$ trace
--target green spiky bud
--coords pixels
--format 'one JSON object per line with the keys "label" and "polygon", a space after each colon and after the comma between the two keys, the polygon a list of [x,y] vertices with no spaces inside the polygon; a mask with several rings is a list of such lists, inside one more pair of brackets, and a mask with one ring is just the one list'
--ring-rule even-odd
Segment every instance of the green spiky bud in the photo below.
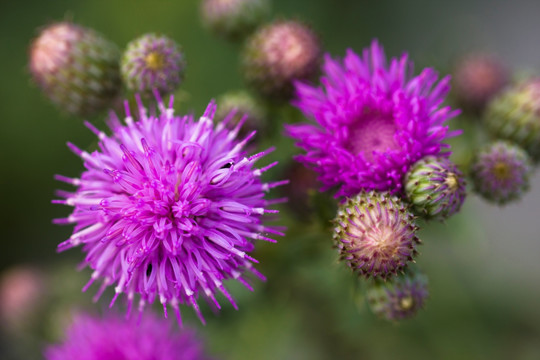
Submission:
{"label": "green spiky bud", "polygon": [[372,191],[368,192],[364,191],[354,197],[348,199],[339,206],[337,216],[334,221],[334,241],[340,253],[341,259],[345,261],[351,269],[366,277],[379,277],[385,279],[404,269],[417,253],[416,247],[420,242],[416,235],[418,228],[414,222],[415,218],[406,205],[400,198],[389,194]]}
{"label": "green spiky bud", "polygon": [[240,130],[240,136],[243,137],[247,135],[253,131],[257,131],[257,134],[265,127],[267,114],[263,105],[247,91],[242,90],[238,91],[228,92],[217,98],[217,108],[215,118],[218,121],[224,121],[228,116],[233,116],[227,122],[228,128],[234,128],[245,116],[245,121]]}
{"label": "green spiky bud", "polygon": [[458,212],[466,196],[466,186],[464,177],[461,171],[448,159],[429,156],[415,163],[410,169],[406,175],[404,188],[407,199],[411,204],[414,213],[427,219],[432,219],[443,220]]}
{"label": "green spiky bud", "polygon": [[186,65],[183,52],[178,44],[166,36],[151,34],[145,34],[129,43],[122,57],[121,70],[123,80],[129,90],[140,93],[145,96],[153,96],[153,91],[156,90],[162,95],[173,93],[178,88],[182,81],[184,76]]}
{"label": "green spiky bud", "polygon": [[367,291],[367,300],[370,308],[377,316],[390,321],[394,321],[401,320],[413,317],[424,305],[428,295],[428,281],[426,276],[417,270],[410,270],[405,273],[397,276],[387,281],[376,280],[371,283]]}
{"label": "green spiky bud", "polygon": [[288,100],[293,94],[295,80],[309,80],[318,74],[322,54],[319,40],[313,31],[305,25],[297,21],[287,20],[279,20],[262,27],[247,40],[243,55],[243,71],[246,82],[254,89],[264,96],[275,99]]}
{"label": "green spiky bud", "polygon": [[523,194],[529,189],[529,181],[532,171],[532,163],[530,158],[524,150],[517,146],[504,141],[497,141],[481,149],[476,156],[471,166],[471,176],[474,187],[474,191],[488,201],[502,205],[521,198]]}
{"label": "green spiky bud", "polygon": [[225,38],[232,41],[239,40],[243,38],[250,33],[267,18],[270,12],[270,4],[269,0],[203,0],[201,3],[201,14],[203,25],[218,36]]}
{"label": "green spiky bud", "polygon": [[29,66],[32,77],[35,82],[49,99],[61,109],[69,113],[84,117],[93,115],[111,106],[121,89],[119,66],[120,53],[115,44],[106,39],[95,31],[69,22],[61,22],[50,25],[43,29],[31,45]]}
{"label": "green spiky bud", "polygon": [[510,88],[495,99],[489,104],[485,118],[485,125],[492,136],[498,139],[507,140],[516,144],[528,152],[528,153],[537,163],[540,159],[540,78],[535,78],[521,83]]}

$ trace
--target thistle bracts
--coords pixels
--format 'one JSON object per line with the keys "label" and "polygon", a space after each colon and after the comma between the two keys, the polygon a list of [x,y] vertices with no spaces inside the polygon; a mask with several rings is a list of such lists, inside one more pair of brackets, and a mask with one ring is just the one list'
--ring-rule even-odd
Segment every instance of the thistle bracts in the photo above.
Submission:
{"label": "thistle bracts", "polygon": [[340,253],[341,259],[345,261],[351,269],[366,277],[377,277],[385,279],[402,270],[413,258],[417,253],[416,248],[420,241],[415,234],[418,228],[414,221],[415,217],[408,209],[405,203],[398,197],[385,193],[363,191],[356,196],[348,199],[339,206],[337,216],[334,221],[334,241]]}
{"label": "thistle bracts", "polygon": [[487,146],[478,153],[471,167],[471,176],[474,187],[474,191],[487,200],[502,205],[521,198],[523,194],[529,189],[529,179],[532,172],[532,163],[530,158],[524,150],[517,146],[504,141],[498,141]]}
{"label": "thistle bracts", "polygon": [[129,43],[122,57],[121,70],[123,80],[129,90],[140,93],[147,96],[151,96],[155,88],[162,95],[174,92],[178,87],[182,81],[184,74],[186,65],[184,57],[179,45],[169,38],[165,36],[153,34],[145,34]]}
{"label": "thistle bracts", "polygon": [[293,94],[293,82],[297,80],[310,80],[318,74],[322,55],[319,40],[313,31],[308,27],[300,22],[289,20],[280,20],[267,25],[261,28],[248,39],[243,54],[243,71],[246,82],[254,89],[264,96],[275,99],[288,100]]}
{"label": "thistle bracts", "polygon": [[512,87],[493,100],[489,105],[485,118],[485,126],[494,138],[503,140],[507,140],[516,144],[528,152],[532,159],[537,163],[540,159],[540,78],[536,78],[519,84]]}
{"label": "thistle bracts", "polygon": [[412,210],[417,215],[429,219],[443,220],[458,212],[466,196],[466,187],[465,180],[463,175],[456,165],[446,158],[429,156],[421,160],[414,164],[406,175],[404,186],[406,197],[412,206]]}
{"label": "thistle bracts", "polygon": [[248,35],[260,24],[263,22],[270,12],[270,4],[269,0],[201,0],[201,14],[203,25],[218,36],[231,40],[239,40]]}
{"label": "thistle bracts", "polygon": [[428,281],[426,276],[417,270],[409,270],[387,281],[375,280],[370,284],[367,293],[367,300],[370,308],[376,315],[390,321],[397,321],[413,317],[423,306],[428,296]]}
{"label": "thistle bracts", "polygon": [[30,47],[30,72],[34,81],[47,97],[62,110],[81,117],[91,116],[108,108],[116,98],[121,88],[119,66],[120,52],[114,44],[95,31],[69,22],[60,22],[48,26],[42,30]]}

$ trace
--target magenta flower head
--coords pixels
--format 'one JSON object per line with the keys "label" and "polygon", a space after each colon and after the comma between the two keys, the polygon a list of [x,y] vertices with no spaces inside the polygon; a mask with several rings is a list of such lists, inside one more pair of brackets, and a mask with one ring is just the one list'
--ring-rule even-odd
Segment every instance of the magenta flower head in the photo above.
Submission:
{"label": "magenta flower head", "polygon": [[293,104],[303,111],[305,115],[314,119],[317,124],[296,124],[287,126],[287,133],[297,140],[297,145],[305,150],[306,154],[297,156],[298,160],[317,171],[324,190],[338,187],[337,197],[354,195],[363,189],[387,190],[392,192],[401,191],[403,177],[413,163],[428,155],[449,157],[448,145],[441,143],[447,138],[457,133],[448,132],[445,121],[459,113],[441,105],[449,89],[450,78],[446,77],[437,83],[437,73],[431,68],[424,69],[418,76],[412,77],[412,64],[405,53],[401,58],[392,58],[387,66],[384,51],[377,41],[373,41],[371,47],[364,50],[361,57],[349,50],[343,61],[334,60],[327,56],[323,67],[322,88],[316,87],[300,82],[296,83],[296,97]]}
{"label": "magenta flower head", "polygon": [[209,358],[204,352],[200,341],[191,330],[184,328],[180,331],[173,329],[169,322],[148,312],[139,320],[135,317],[128,319],[112,314],[101,317],[95,317],[84,314],[79,314],[74,317],[72,325],[66,330],[66,337],[63,343],[47,347],[44,355],[47,360],[120,360],[201,360]]}
{"label": "magenta flower head", "polygon": [[179,304],[187,304],[193,307],[204,323],[196,299],[201,295],[219,307],[214,295],[218,290],[237,308],[222,282],[227,279],[236,279],[251,289],[244,277],[246,270],[262,278],[264,277],[251,266],[258,261],[247,254],[254,250],[254,240],[275,241],[266,236],[270,233],[282,235],[277,229],[262,224],[264,214],[278,212],[267,208],[273,201],[263,199],[266,191],[287,181],[264,183],[259,176],[278,162],[273,163],[263,168],[255,168],[255,162],[273,149],[249,156],[242,150],[254,133],[241,140],[235,139],[242,123],[232,130],[227,129],[227,119],[215,126],[212,120],[216,107],[212,101],[198,122],[191,116],[175,116],[171,101],[167,108],[158,96],[159,115],[148,115],[139,99],[139,117],[134,121],[126,102],[127,117],[123,126],[115,116],[110,119],[111,136],[107,135],[87,123],[88,127],[100,138],[99,150],[89,153],[68,143],[69,147],[84,160],[86,169],[79,178],[56,177],[60,180],[78,187],[75,192],[58,192],[65,199],[52,202],[75,206],[72,214],[55,222],[75,224],[75,229],[70,238],[57,247],[62,251],[82,244],[86,256],[84,264],[95,270],[85,289],[100,278],[102,285],[96,296],[98,298],[107,286],[114,285],[116,294],[111,305],[120,293],[127,293],[129,310],[136,294],[140,296],[139,309],[159,298],[166,315],[166,304],[171,305],[180,320]]}
{"label": "magenta flower head", "polygon": [[418,228],[414,222],[415,216],[408,210],[408,206],[399,197],[374,191],[363,192],[354,197],[347,199],[338,209],[337,215],[334,221],[334,241],[340,253],[341,258],[354,271],[366,277],[374,277],[386,279],[397,274],[398,271],[402,271],[417,253],[416,246],[421,243],[416,234]]}
{"label": "magenta flower head", "polygon": [[184,55],[180,47],[171,39],[165,36],[153,34],[145,34],[129,43],[122,57],[121,68],[122,77],[129,90],[145,94],[150,97],[156,88],[162,95],[172,93],[178,88],[182,81],[184,76],[186,65]]}

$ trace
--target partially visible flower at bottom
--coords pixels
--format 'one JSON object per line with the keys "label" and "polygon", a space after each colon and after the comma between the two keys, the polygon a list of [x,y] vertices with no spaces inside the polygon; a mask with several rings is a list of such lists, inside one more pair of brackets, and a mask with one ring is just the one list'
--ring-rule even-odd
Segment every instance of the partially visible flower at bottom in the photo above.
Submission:
{"label": "partially visible flower at bottom", "polygon": [[281,199],[265,200],[265,192],[288,181],[262,182],[261,175],[278,162],[257,169],[255,162],[273,149],[250,156],[243,149],[254,133],[241,140],[236,140],[241,124],[229,131],[225,121],[215,125],[212,119],[217,108],[212,101],[198,122],[191,116],[175,116],[171,101],[167,108],[158,97],[159,114],[150,116],[139,100],[139,116],[135,122],[126,104],[126,126],[114,116],[109,123],[113,134],[108,136],[87,122],[87,126],[99,137],[99,150],[89,153],[69,144],[70,148],[84,160],[86,169],[79,179],[57,175],[57,179],[77,187],[75,192],[59,191],[58,195],[64,198],[52,202],[75,207],[72,213],[66,218],[54,220],[60,224],[75,224],[74,233],[57,247],[60,252],[82,244],[86,255],[84,264],[94,270],[86,289],[96,280],[102,281],[96,300],[110,284],[115,286],[115,294],[111,306],[120,294],[126,293],[130,311],[136,295],[140,296],[138,307],[141,312],[146,304],[159,299],[166,313],[167,305],[171,307],[180,321],[179,304],[190,304],[204,323],[197,301],[201,297],[220,308],[215,295],[220,292],[236,307],[235,302],[223,284],[223,280],[234,279],[252,289],[244,275],[248,271],[261,278],[265,277],[252,267],[258,261],[247,254],[254,250],[256,240],[276,241],[268,236],[283,235],[279,228],[263,225],[264,214],[279,212],[268,208]]}
{"label": "partially visible flower at bottom", "polygon": [[487,146],[478,152],[471,166],[471,177],[473,181],[474,191],[487,200],[502,205],[514,200],[518,200],[529,189],[529,181],[532,171],[532,161],[525,151],[518,146],[512,144],[504,141],[498,141]]}
{"label": "partially visible flower at bottom", "polygon": [[96,317],[85,314],[79,314],[74,317],[72,325],[67,329],[65,340],[62,344],[52,345],[45,349],[45,359],[50,360],[186,360],[201,360],[210,358],[204,352],[202,344],[193,331],[184,328],[179,331],[173,329],[170,322],[151,313],[146,313],[139,320],[135,317],[127,319],[117,314],[111,314],[101,317]]}
{"label": "partially visible flower at bottom", "polygon": [[400,320],[413,317],[423,306],[428,296],[427,282],[427,277],[417,270],[409,270],[405,273],[385,282],[379,281],[374,281],[368,289],[367,294],[368,303],[373,312],[378,316],[391,321]]}

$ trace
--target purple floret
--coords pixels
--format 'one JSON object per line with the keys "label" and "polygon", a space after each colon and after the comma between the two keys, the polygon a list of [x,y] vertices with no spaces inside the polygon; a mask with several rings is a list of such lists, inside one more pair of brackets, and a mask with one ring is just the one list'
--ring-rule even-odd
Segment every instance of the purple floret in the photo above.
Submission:
{"label": "purple floret", "polygon": [[169,322],[152,314],[147,313],[139,321],[135,316],[127,320],[117,315],[109,315],[102,318],[83,314],[76,315],[67,331],[65,341],[61,344],[50,346],[45,350],[45,359],[50,360],[155,360],[197,360],[210,359],[204,353],[202,344],[191,330],[185,329],[178,331],[173,330]]}
{"label": "purple floret", "polygon": [[255,132],[240,141],[236,137],[244,120],[231,131],[226,124],[234,114],[215,126],[212,120],[216,107],[212,101],[198,122],[191,116],[174,116],[171,99],[168,108],[158,99],[159,115],[149,115],[139,100],[139,115],[135,122],[126,103],[126,125],[122,125],[116,116],[112,116],[109,125],[113,134],[109,136],[87,123],[88,127],[100,138],[99,150],[89,153],[69,144],[70,148],[83,159],[86,169],[80,177],[73,179],[58,175],[57,179],[78,187],[74,193],[60,191],[59,195],[65,199],[52,202],[75,206],[72,215],[54,222],[75,224],[73,235],[57,247],[62,251],[82,244],[86,257],[83,264],[94,270],[86,289],[97,279],[103,281],[96,298],[110,285],[116,286],[111,306],[119,294],[126,293],[130,310],[136,294],[140,296],[139,309],[159,298],[166,312],[167,303],[174,310],[180,320],[179,304],[187,304],[193,307],[204,323],[197,302],[199,294],[220,308],[215,296],[216,291],[220,292],[237,308],[223,284],[223,280],[234,278],[251,289],[244,276],[246,270],[263,279],[265,278],[252,267],[257,261],[248,255],[254,248],[255,240],[274,241],[269,234],[284,235],[276,228],[263,225],[263,214],[278,212],[267,207],[281,200],[265,200],[264,195],[269,189],[288,182],[284,181],[266,183],[261,180],[261,174],[278,162],[262,168],[255,168],[255,162],[273,149],[249,156],[242,150]]}
{"label": "purple floret", "polygon": [[296,83],[296,98],[293,104],[316,123],[287,125],[287,133],[297,140],[297,145],[307,152],[302,155],[297,155],[297,159],[317,172],[323,185],[322,190],[337,189],[336,197],[355,195],[363,189],[397,192],[401,191],[403,177],[413,163],[428,155],[449,157],[449,146],[441,142],[459,132],[449,132],[445,121],[455,116],[460,112],[441,105],[450,88],[448,76],[437,82],[438,76],[434,69],[426,68],[417,77],[412,75],[413,65],[405,54],[399,58],[392,58],[388,67],[383,49],[375,39],[370,48],[364,49],[361,57],[349,49],[343,61],[333,59],[326,55],[323,69],[324,75],[321,79],[322,87],[317,87],[304,83]]}

